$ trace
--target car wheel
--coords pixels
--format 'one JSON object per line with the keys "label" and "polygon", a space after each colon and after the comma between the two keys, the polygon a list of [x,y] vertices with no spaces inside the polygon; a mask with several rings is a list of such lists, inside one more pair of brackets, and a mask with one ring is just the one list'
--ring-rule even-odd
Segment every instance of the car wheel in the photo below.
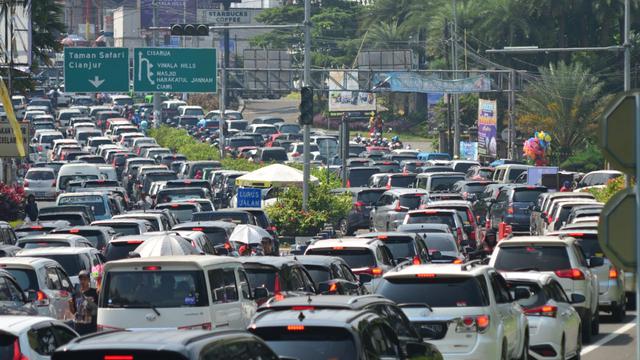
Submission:
{"label": "car wheel", "polygon": [[[576,355],[571,359],[574,360],[580,360],[581,356],[582,346],[582,337],[579,335],[577,338],[577,344]],[[580,331],[579,332],[580,334]]]}
{"label": "car wheel", "polygon": [[614,321],[617,322],[622,322],[626,316],[626,305],[624,304],[619,304],[612,309],[612,316]]}
{"label": "car wheel", "polygon": [[566,358],[566,342],[564,334],[563,335],[561,345],[560,354],[560,358],[561,360],[565,360]]}
{"label": "car wheel", "polygon": [[600,309],[596,308],[594,319],[591,324],[591,331],[592,335],[598,335],[600,331],[600,325],[599,310]]}
{"label": "car wheel", "polygon": [[504,339],[502,343],[501,355],[500,360],[508,360],[508,351],[506,339]]}
{"label": "car wheel", "polygon": [[592,319],[591,314],[587,314],[587,315],[583,320],[583,322],[581,334],[582,343],[590,343],[592,339]]}
{"label": "car wheel", "polygon": [[520,355],[519,360],[528,360],[529,358],[528,347],[529,349],[529,335],[528,330],[525,334],[524,343],[521,356]]}

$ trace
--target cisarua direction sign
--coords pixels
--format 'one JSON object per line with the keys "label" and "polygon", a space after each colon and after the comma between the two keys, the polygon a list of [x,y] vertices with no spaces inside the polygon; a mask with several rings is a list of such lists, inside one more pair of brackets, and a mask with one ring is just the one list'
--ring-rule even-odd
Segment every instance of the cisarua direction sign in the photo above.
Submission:
{"label": "cisarua direction sign", "polygon": [[217,91],[216,49],[211,48],[135,48],[134,53],[133,87],[135,92],[175,92],[198,93],[212,93]]}
{"label": "cisarua direction sign", "polygon": [[64,50],[64,69],[65,91],[70,92],[125,92],[129,91],[129,52],[127,48],[98,48],[66,47]]}

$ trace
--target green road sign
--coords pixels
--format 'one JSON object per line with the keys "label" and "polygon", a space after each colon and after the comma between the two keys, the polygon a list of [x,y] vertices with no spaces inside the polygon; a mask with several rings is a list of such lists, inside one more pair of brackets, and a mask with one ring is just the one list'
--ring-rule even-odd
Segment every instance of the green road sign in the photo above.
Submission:
{"label": "green road sign", "polygon": [[135,48],[134,53],[134,62],[133,83],[135,92],[162,92],[213,93],[217,91],[216,66],[216,50],[207,48],[198,49],[186,48]]}
{"label": "green road sign", "polygon": [[620,170],[630,175],[635,175],[636,154],[635,149],[635,117],[636,113],[635,104],[635,98],[640,96],[640,91],[624,92],[612,100],[606,109],[600,123],[600,138],[604,156],[611,164],[613,168]]}
{"label": "green road sign", "polygon": [[636,243],[635,239],[636,221],[636,213],[635,192],[631,188],[626,188],[615,194],[605,205],[601,213],[598,228],[598,237],[601,248],[607,257],[617,268],[636,272]]}
{"label": "green road sign", "polygon": [[65,91],[70,92],[125,92],[129,91],[129,50],[126,48],[100,48],[64,47],[64,69]]}

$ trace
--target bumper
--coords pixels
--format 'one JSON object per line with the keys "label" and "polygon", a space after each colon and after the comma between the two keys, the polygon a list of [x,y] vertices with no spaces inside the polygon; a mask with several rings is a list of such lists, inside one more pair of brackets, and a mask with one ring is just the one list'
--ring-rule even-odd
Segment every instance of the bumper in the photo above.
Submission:
{"label": "bumper", "polygon": [[36,199],[36,200],[43,199],[56,199],[57,195],[55,189],[56,188],[51,189],[47,188],[25,188],[24,190],[26,196],[30,195],[34,195]]}
{"label": "bumper", "polygon": [[561,346],[558,342],[562,339],[563,329],[557,322],[559,321],[554,318],[547,318],[533,319],[529,316],[529,328],[530,340],[529,347],[529,354],[536,359],[555,360],[560,360]]}
{"label": "bumper", "polygon": [[[454,353],[441,351],[444,359],[449,360],[476,360],[499,359],[501,354],[500,344],[488,334],[484,334],[483,336],[479,336],[475,345],[469,352],[456,352]],[[438,347],[438,341],[430,341],[428,342]]]}
{"label": "bumper", "polygon": [[626,272],[624,273],[625,281],[625,291],[628,293],[635,293],[635,273],[633,272]]}

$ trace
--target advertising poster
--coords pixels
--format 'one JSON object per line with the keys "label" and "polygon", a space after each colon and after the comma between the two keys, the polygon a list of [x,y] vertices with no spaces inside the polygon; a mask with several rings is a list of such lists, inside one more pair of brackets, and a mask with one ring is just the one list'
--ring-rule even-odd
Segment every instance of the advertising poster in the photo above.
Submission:
{"label": "advertising poster", "polygon": [[329,85],[329,111],[334,112],[347,112],[370,111],[376,110],[376,99],[375,94],[368,92],[359,92],[358,72],[354,71],[350,72],[338,71],[331,71],[328,79]]}
{"label": "advertising poster", "polygon": [[460,159],[463,160],[468,160],[477,161],[478,159],[478,142],[469,142],[461,141],[460,144]]}
{"label": "advertising poster", "polygon": [[478,155],[497,158],[497,102],[492,100],[487,100],[479,99],[478,114]]}

